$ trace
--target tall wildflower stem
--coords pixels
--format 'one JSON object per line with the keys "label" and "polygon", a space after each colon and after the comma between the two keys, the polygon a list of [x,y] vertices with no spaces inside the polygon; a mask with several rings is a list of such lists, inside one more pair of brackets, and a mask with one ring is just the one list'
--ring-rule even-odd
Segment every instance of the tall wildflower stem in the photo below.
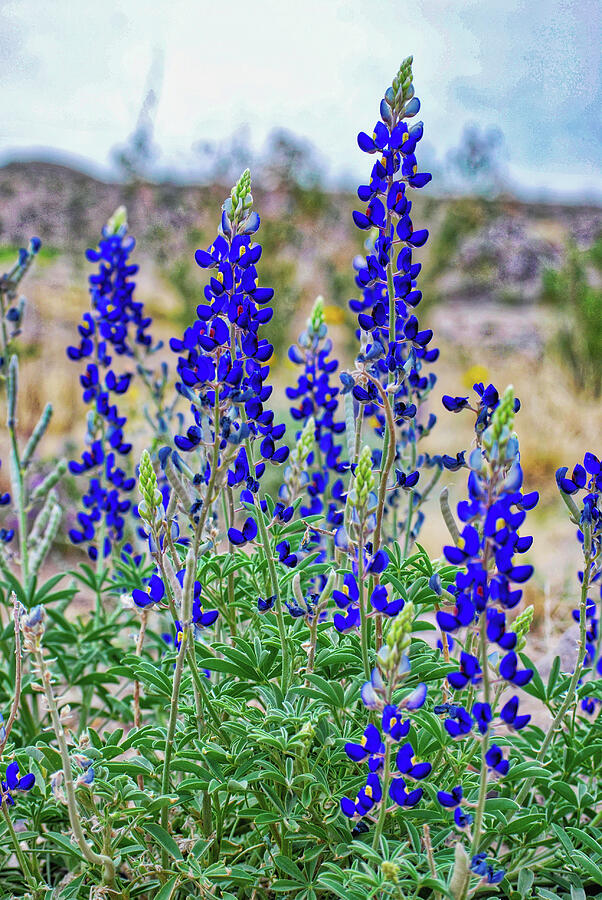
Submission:
{"label": "tall wildflower stem", "polygon": [[15,831],[6,802],[0,800],[0,805],[14,851],[20,866],[21,870],[26,881],[32,891],[33,897],[37,900],[42,894],[30,868],[29,864],[22,849]]}
{"label": "tall wildflower stem", "polygon": [[[561,727],[566,715],[576,698],[576,690],[583,671],[586,652],[586,639],[587,621],[586,617],[587,595],[590,586],[592,555],[592,546],[591,527],[586,522],[583,527],[585,563],[584,567],[579,609],[580,615],[580,626],[578,652],[575,668],[564,699],[547,733],[536,757],[537,762],[542,762],[557,730]],[[530,778],[524,782],[516,797],[516,803],[520,806],[533,785],[535,778]]]}
{"label": "tall wildflower stem", "polygon": [[368,625],[364,579],[364,549],[362,527],[360,524],[360,533],[358,543],[358,581],[361,637],[361,652],[364,671],[364,675],[368,681],[370,678],[370,667],[368,651],[369,636],[368,633]]}
{"label": "tall wildflower stem", "polygon": [[114,862],[110,855],[100,854],[93,849],[86,839],[82,826],[76,799],[70,757],[65,733],[60,717],[51,684],[52,680],[51,674],[47,667],[41,645],[37,642],[34,652],[37,665],[41,676],[42,684],[53,728],[58,744],[61,757],[65,793],[70,824],[78,847],[88,862],[94,865],[101,866],[103,870],[103,883],[110,888],[114,887],[116,870]]}
{"label": "tall wildflower stem", "polygon": [[[194,548],[190,547],[186,563],[186,571],[182,593],[182,633],[174,671],[168,726],[166,735],[161,783],[162,794],[166,795],[169,791],[170,769],[178,712],[179,696],[184,664],[187,652],[191,628],[192,602],[196,560]],[[168,823],[168,807],[163,807],[161,811],[161,825],[166,830]],[[165,868],[168,864],[168,852],[163,848],[162,853],[162,864]]]}
{"label": "tall wildflower stem", "polygon": [[3,736],[0,740],[0,757],[4,751],[17,716],[21,698],[22,674],[22,653],[21,648],[20,615],[20,605],[14,592],[11,596],[13,604],[14,634],[15,642],[15,674],[13,700],[8,720],[5,727]]}
{"label": "tall wildflower stem", "polygon": [[10,456],[11,466],[11,478],[13,494],[13,502],[16,507],[19,525],[20,560],[23,585],[26,595],[29,594],[30,581],[29,568],[29,559],[27,537],[27,504],[26,491],[16,429],[16,410],[18,391],[18,358],[13,354],[9,364],[7,395],[7,428],[10,436],[11,452]]}
{"label": "tall wildflower stem", "polygon": [[385,822],[387,810],[387,806],[386,799],[389,787],[391,760],[390,761],[391,749],[391,743],[388,739],[386,742],[384,763],[383,776],[383,799],[380,806],[379,814],[374,834],[372,846],[374,850],[378,848]]}
{"label": "tall wildflower stem", "polygon": [[375,553],[379,549],[382,541],[382,526],[386,497],[388,477],[395,460],[394,421],[390,404],[385,390],[377,379],[368,376],[370,381],[375,385],[381,396],[385,413],[388,433],[392,435],[394,439],[385,442],[383,450],[387,448],[381,470],[376,517],[376,524],[373,543]]}
{"label": "tall wildflower stem", "polygon": [[[286,630],[282,602],[279,589],[278,580],[269,538],[262,511],[258,509],[257,520],[260,537],[267,563],[272,594],[275,598],[274,607],[278,625],[282,659],[282,679],[281,684],[283,695],[287,692],[289,683],[290,667]],[[250,464],[255,467],[251,441],[247,437],[245,445]]]}
{"label": "tall wildflower stem", "polygon": [[[479,791],[475,816],[471,849],[472,854],[477,853],[481,836],[485,802],[487,793],[488,779],[488,769],[486,757],[489,740],[489,729],[487,728],[481,739],[481,759]],[[488,643],[485,622],[485,613],[483,613],[479,629],[479,639],[483,686],[483,692],[485,703],[490,704],[490,684],[488,666]]]}

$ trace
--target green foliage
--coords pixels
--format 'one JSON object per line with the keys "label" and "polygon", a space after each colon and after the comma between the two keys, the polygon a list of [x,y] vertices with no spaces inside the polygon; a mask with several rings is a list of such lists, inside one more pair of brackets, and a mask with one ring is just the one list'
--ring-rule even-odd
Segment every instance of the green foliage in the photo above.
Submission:
{"label": "green foliage", "polygon": [[[64,615],[73,592],[58,592],[55,580],[35,589],[31,600],[45,603],[49,616],[42,643],[59,693],[68,687],[71,767],[77,783],[75,794],[91,846],[100,854],[108,845],[118,869],[111,896],[182,900],[186,897],[273,898],[455,897],[450,880],[455,865],[448,813],[434,801],[436,789],[452,789],[461,774],[466,794],[479,783],[468,762],[472,745],[453,743],[433,709],[439,683],[449,669],[422,636],[437,599],[427,583],[434,566],[421,548],[406,560],[396,548],[383,579],[410,599],[414,607],[411,686],[424,679],[430,689],[427,704],[413,714],[417,757],[433,760],[438,782],[426,781],[427,802],[391,814],[381,843],[373,849],[371,834],[354,837],[338,806],[341,795],[353,795],[362,782],[343,750],[345,740],[359,740],[367,719],[358,694],[364,678],[357,636],[335,636],[328,621],[317,626],[314,671],[306,672],[308,629],[301,619],[287,630],[296,680],[285,698],[278,686],[282,663],[275,616],[257,614],[256,598],[264,589],[267,562],[261,552],[251,557],[243,552],[201,558],[198,576],[229,629],[207,643],[195,642],[196,666],[211,670],[210,680],[201,675],[199,691],[191,669],[184,669],[167,791],[162,790],[161,777],[176,657],[159,637],[162,626],[153,613],[140,653],[131,638],[141,628],[141,615],[119,601],[121,590],[141,585],[147,571],[130,560],[113,581],[85,566],[77,578],[104,598],[99,620]],[[511,772],[486,799],[484,840],[499,844],[499,863],[508,870],[498,894],[508,898],[602,896],[602,790],[596,778],[602,756],[602,732],[577,715],[542,765],[533,761],[544,733],[535,726],[505,740],[510,753]],[[15,733],[16,760],[36,775],[36,788],[18,801],[19,816],[27,824],[20,840],[36,839],[35,852],[26,852],[36,878],[60,891],[57,896],[84,900],[99,882],[100,870],[87,862],[71,833],[61,782],[52,781],[62,762],[36,700],[40,671],[27,666],[22,711]],[[25,896],[6,830],[0,833],[0,883],[13,897]],[[546,688],[538,678],[526,689],[554,712],[566,689],[566,678],[555,665]],[[15,668],[4,664],[0,686],[0,705],[9,705]],[[514,797],[526,778],[533,779],[532,803],[520,807]],[[142,723],[134,728],[131,687],[140,684]],[[298,542],[304,525],[293,521],[279,535]],[[3,658],[9,661],[12,627],[6,624],[1,635]],[[82,759],[91,760],[95,777],[91,787],[83,781]],[[228,573],[237,572],[234,606],[228,605]],[[454,579],[454,567],[437,565],[444,586]],[[300,567],[303,591],[317,567]],[[294,574],[279,568],[279,580],[285,592]],[[586,684],[589,697],[602,692],[602,680]],[[433,872],[424,853],[429,844],[436,864]],[[4,579],[4,604],[14,584]]]}
{"label": "green foliage", "polygon": [[565,369],[569,372],[576,386],[595,396],[599,395],[602,388],[602,292],[600,286],[600,276],[602,272],[602,235],[589,251],[579,251],[574,244],[569,244],[564,265],[558,270],[549,269],[543,273],[542,300],[556,310],[559,320],[556,334],[553,340],[553,347]]}

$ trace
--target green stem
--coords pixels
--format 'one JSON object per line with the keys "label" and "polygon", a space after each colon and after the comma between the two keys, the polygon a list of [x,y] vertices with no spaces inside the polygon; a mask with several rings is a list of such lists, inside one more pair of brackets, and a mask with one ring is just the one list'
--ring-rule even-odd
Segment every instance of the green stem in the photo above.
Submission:
{"label": "green stem", "polygon": [[4,800],[0,800],[0,805],[7,827],[13,848],[23,874],[35,897],[39,897],[40,893],[38,886],[33,876],[26,858],[21,847],[13,826],[8,809],[7,804]]}
{"label": "green stem", "polygon": [[112,888],[115,882],[115,864],[110,856],[97,853],[87,841],[82,826],[77,805],[70,758],[65,733],[61,723],[56,701],[51,686],[51,675],[47,668],[43,652],[40,645],[34,650],[47,704],[61,757],[65,792],[70,823],[74,836],[79,848],[84,856],[91,864],[102,866],[103,870],[103,883]]}
{"label": "green stem", "polygon": [[[164,750],[164,756],[161,783],[161,792],[164,796],[169,793],[170,767],[174,744],[174,739],[177,721],[179,694],[183,670],[183,666],[187,648],[189,628],[188,623],[184,622],[180,646],[176,660],[172,688],[169,718]],[[164,806],[161,810],[161,825],[166,831],[168,826],[168,808]],[[167,867],[169,860],[167,851],[162,848],[162,862],[163,868]]]}
{"label": "green stem", "polygon": [[7,428],[9,432],[11,448],[10,458],[13,492],[13,503],[17,510],[19,529],[19,537],[20,557],[23,587],[28,598],[30,585],[27,531],[27,499],[25,495],[26,490],[23,476],[16,429],[16,412],[18,389],[18,364],[16,356],[12,356],[9,365],[9,374],[7,404]]}
{"label": "green stem", "polygon": [[364,588],[364,561],[363,556],[364,552],[363,541],[363,523],[360,523],[360,531],[358,543],[358,580],[360,619],[361,633],[361,652],[365,676],[366,680],[370,680],[371,675],[368,651],[368,624],[365,593]]}
{"label": "green stem", "polygon": [[[481,759],[479,792],[475,816],[471,852],[472,856],[478,851],[482,830],[484,810],[488,784],[488,768],[486,759],[489,737],[489,729],[487,729],[481,739]],[[487,705],[490,701],[489,663],[487,653],[487,636],[483,612],[479,628],[480,647],[484,700]]]}
{"label": "green stem", "polygon": [[[282,672],[281,687],[283,695],[287,693],[289,682],[289,671],[290,665],[286,630],[277,574],[272,553],[268,534],[261,508],[258,508],[256,516],[260,537],[267,563],[272,594],[275,598],[275,610],[278,626],[282,658]],[[245,446],[250,464],[255,468],[251,442],[248,437],[245,442]]]}
{"label": "green stem", "polygon": [[383,795],[377,823],[374,834],[372,846],[374,851],[378,848],[381,836],[383,831],[386,815],[387,800],[390,774],[390,765],[391,743],[388,739],[386,743],[383,778]]}
{"label": "green stem", "polygon": [[[577,686],[582,674],[586,651],[586,638],[587,622],[586,618],[587,596],[590,584],[591,572],[591,528],[586,523],[583,527],[584,541],[584,553],[585,557],[580,600],[580,633],[576,665],[564,699],[547,733],[536,757],[536,762],[542,762],[557,730],[561,727],[567,712],[574,700]],[[520,806],[536,779],[531,778],[524,784],[514,800]]]}

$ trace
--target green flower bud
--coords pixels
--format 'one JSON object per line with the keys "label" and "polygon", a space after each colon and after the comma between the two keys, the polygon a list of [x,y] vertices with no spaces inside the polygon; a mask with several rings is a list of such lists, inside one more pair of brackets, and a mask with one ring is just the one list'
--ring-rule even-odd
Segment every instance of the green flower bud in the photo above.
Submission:
{"label": "green flower bud", "polygon": [[491,422],[489,426],[483,434],[483,443],[486,449],[490,454],[493,453],[496,458],[503,457],[499,450],[503,450],[511,435],[514,423],[514,402],[515,402],[513,386],[508,386],[493,414]]}
{"label": "green flower bud", "polygon": [[318,333],[322,325],[325,324],[324,307],[324,301],[321,295],[316,298],[308,324],[310,328],[314,333]]}
{"label": "green flower bud", "polygon": [[524,649],[531,626],[533,621],[534,609],[533,605],[529,605],[517,616],[513,623],[512,628],[515,633],[517,638],[516,651]]}
{"label": "green flower bud", "polygon": [[391,861],[386,860],[382,862],[381,869],[382,875],[385,880],[394,884],[398,884],[399,876],[399,867]]}
{"label": "green flower bud", "polygon": [[285,479],[289,494],[289,502],[292,503],[299,493],[302,474],[306,467],[308,457],[313,449],[315,441],[315,420],[311,416],[306,423],[290,456],[290,460],[291,464]]}
{"label": "green flower bud", "polygon": [[157,486],[157,480],[150,455],[146,449],[142,453],[140,461],[139,472],[139,490],[144,500],[139,505],[140,516],[150,522],[154,520],[158,508],[162,500],[162,496]]}
{"label": "green flower bud", "polygon": [[303,469],[310,453],[313,448],[315,439],[315,420],[311,416],[306,423],[297,443],[295,450],[293,452],[294,459],[298,466]]}
{"label": "green flower bud", "polygon": [[361,452],[355,474],[355,484],[354,499],[356,507],[360,508],[365,505],[369,495],[373,491],[375,483],[372,468],[372,455],[370,447],[366,445]]}
{"label": "green flower bud", "polygon": [[247,168],[241,175],[237,183],[233,187],[231,191],[230,196],[224,203],[224,208],[232,222],[241,222],[251,210],[253,203],[253,198],[251,192],[251,177],[250,170]]}
{"label": "green flower bud", "polygon": [[127,230],[127,210],[125,206],[121,205],[115,211],[107,223],[107,231],[112,235],[123,233]]}
{"label": "green flower bud", "polygon": [[387,635],[386,642],[389,652],[387,656],[387,668],[392,669],[399,665],[401,658],[410,647],[414,615],[414,606],[412,601],[407,601],[398,615],[393,621]]}

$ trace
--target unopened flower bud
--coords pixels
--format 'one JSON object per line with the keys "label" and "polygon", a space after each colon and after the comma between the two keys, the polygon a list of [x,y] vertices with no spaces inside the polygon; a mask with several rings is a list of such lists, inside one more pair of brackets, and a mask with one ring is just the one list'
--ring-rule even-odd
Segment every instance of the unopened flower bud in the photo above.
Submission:
{"label": "unopened flower bud", "polygon": [[107,232],[111,235],[116,235],[120,233],[124,234],[127,229],[127,210],[125,206],[121,205],[115,211],[107,223],[106,228]]}
{"label": "unopened flower bud", "polygon": [[37,605],[28,612],[24,611],[21,615],[20,620],[20,626],[22,632],[26,638],[40,638],[44,635],[46,613],[45,609],[42,605]]}
{"label": "unopened flower bud", "polygon": [[372,453],[370,447],[366,445],[361,452],[356,470],[354,490],[352,497],[352,501],[358,509],[364,508],[370,494],[374,489],[374,477],[372,469]]}
{"label": "unopened flower bud", "polygon": [[324,301],[321,295],[316,298],[308,324],[312,332],[319,335],[322,328],[325,324],[324,307]]}
{"label": "unopened flower bud", "polygon": [[512,386],[508,386],[492,416],[491,423],[483,434],[483,443],[491,458],[504,459],[504,450],[511,436],[514,421],[515,405],[514,390]]}
{"label": "unopened flower bud", "polygon": [[533,605],[529,605],[517,616],[512,626],[517,638],[516,649],[518,651],[522,650],[526,645],[527,637],[533,621],[534,609]]}
{"label": "unopened flower bud", "polygon": [[381,870],[383,877],[385,880],[394,884],[398,884],[399,872],[399,867],[394,863],[388,860],[384,860],[381,865]]}
{"label": "unopened flower bud", "polygon": [[389,649],[387,661],[387,668],[393,668],[399,665],[400,659],[404,656],[410,645],[414,614],[414,605],[410,600],[406,602],[389,629],[386,642]]}

